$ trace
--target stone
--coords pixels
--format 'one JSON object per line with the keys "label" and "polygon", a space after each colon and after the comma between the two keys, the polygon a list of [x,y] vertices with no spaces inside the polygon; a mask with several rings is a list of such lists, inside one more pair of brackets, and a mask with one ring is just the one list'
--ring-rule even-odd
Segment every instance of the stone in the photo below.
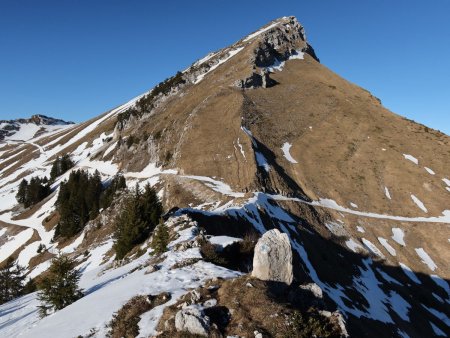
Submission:
{"label": "stone", "polygon": [[198,308],[193,306],[189,306],[177,312],[175,319],[175,327],[177,331],[182,331],[203,336],[208,336],[209,331],[210,327],[210,321],[209,317],[205,315],[203,311]]}
{"label": "stone", "polygon": [[157,271],[161,268],[157,265],[150,265],[147,269],[146,274],[152,273]]}
{"label": "stone", "polygon": [[321,288],[315,283],[309,283],[307,284],[298,286],[301,288],[301,289],[309,291],[313,294],[316,298],[323,299],[323,292]]}
{"label": "stone", "polygon": [[210,299],[204,302],[203,305],[204,308],[209,308],[213,307],[217,305],[217,300],[213,298],[211,299]]}
{"label": "stone", "polygon": [[261,280],[281,282],[291,285],[293,278],[292,251],[290,241],[288,235],[279,231],[278,229],[273,229],[266,232],[258,241],[255,247],[254,254],[252,276]]}

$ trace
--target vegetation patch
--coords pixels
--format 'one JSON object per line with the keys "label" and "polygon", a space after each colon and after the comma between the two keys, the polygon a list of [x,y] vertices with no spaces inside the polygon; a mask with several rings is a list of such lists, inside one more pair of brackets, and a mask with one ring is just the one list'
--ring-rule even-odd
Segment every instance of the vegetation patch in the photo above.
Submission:
{"label": "vegetation patch", "polygon": [[78,170],[71,173],[67,182],[62,182],[60,186],[60,190],[56,204],[60,217],[55,233],[55,239],[59,236],[66,237],[70,237],[80,232],[88,221],[94,219],[98,216],[100,208],[106,208],[111,204],[115,192],[126,187],[125,180],[121,175],[115,176],[106,188],[102,184],[101,178],[98,170],[92,175],[83,170]]}
{"label": "vegetation patch", "polygon": [[135,107],[130,108],[123,112],[117,115],[117,124],[122,128],[127,120],[132,116],[141,117],[145,113],[150,112],[154,107],[154,102],[157,97],[161,94],[166,95],[175,87],[182,84],[186,83],[181,72],[177,72],[175,76],[169,78],[163,81],[153,88],[151,92],[140,99],[136,103]]}
{"label": "vegetation patch", "polygon": [[[130,193],[125,197],[125,201],[121,212],[118,217],[115,225],[114,240],[114,248],[116,252],[116,259],[120,260],[135,246],[144,242],[153,231],[158,224],[163,210],[155,190],[147,184],[142,192],[137,184],[134,192]],[[164,234],[161,231],[161,247],[154,245],[163,251]]]}
{"label": "vegetation patch", "polygon": [[146,296],[142,295],[136,296],[131,299],[118,311],[113,316],[113,318],[108,325],[110,329],[107,336],[111,338],[136,337],[139,333],[139,328],[138,324],[140,320],[140,316],[144,313],[149,311],[153,308],[167,302],[171,297],[169,293],[162,293],[153,297],[152,295]]}
{"label": "vegetation patch", "polygon": [[[261,333],[263,337],[291,338],[316,337],[340,337],[340,331],[337,324],[332,320],[320,314],[318,308],[301,306],[289,300],[292,294],[303,292],[298,286],[282,287],[276,283],[263,281],[246,276],[237,278],[227,280],[217,279],[207,282],[205,286],[197,289],[185,295],[177,303],[166,308],[158,325],[158,330],[163,332],[159,337],[198,337],[187,332],[178,332],[175,327],[174,317],[179,310],[181,304],[198,304],[204,307],[204,313],[210,318],[211,326],[209,337],[215,337],[237,336],[242,337],[255,337],[255,332]],[[206,303],[215,304],[209,307]]]}

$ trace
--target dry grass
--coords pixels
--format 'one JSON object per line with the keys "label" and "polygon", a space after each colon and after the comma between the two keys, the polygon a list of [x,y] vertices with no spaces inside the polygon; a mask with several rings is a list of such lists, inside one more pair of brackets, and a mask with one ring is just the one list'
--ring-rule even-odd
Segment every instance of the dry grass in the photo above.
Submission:
{"label": "dry grass", "polygon": [[[209,316],[216,327],[212,329],[210,337],[219,337],[233,335],[244,337],[253,337],[255,331],[262,333],[264,337],[292,338],[297,337],[312,337],[301,333],[306,332],[316,334],[321,333],[323,337],[340,337],[336,326],[326,318],[321,316],[314,309],[302,310],[296,309],[287,302],[279,301],[275,299],[284,299],[278,295],[274,295],[272,290],[274,286],[269,283],[245,276],[229,280],[215,280],[209,282],[203,287],[196,290],[201,295],[198,304],[213,298],[217,300],[217,305],[205,310],[205,315]],[[179,305],[183,303],[191,304],[191,296],[189,293],[176,304],[167,308],[164,312],[163,316],[158,325],[158,330],[162,332],[161,337],[196,337],[184,332],[177,332],[174,327],[174,316],[179,309]],[[298,313],[303,317],[301,321],[298,317]]]}
{"label": "dry grass", "polygon": [[113,316],[113,318],[108,325],[110,329],[108,333],[108,337],[113,338],[131,338],[136,337],[139,333],[139,328],[138,324],[140,320],[140,316],[144,313],[159,305],[163,304],[171,299],[170,294],[166,293],[162,293],[155,296],[144,296],[142,295],[136,296],[131,299],[118,311]]}

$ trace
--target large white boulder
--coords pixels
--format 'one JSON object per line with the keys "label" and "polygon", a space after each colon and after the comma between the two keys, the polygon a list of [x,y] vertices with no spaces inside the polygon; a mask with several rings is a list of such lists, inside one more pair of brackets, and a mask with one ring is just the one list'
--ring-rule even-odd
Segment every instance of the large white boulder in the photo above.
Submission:
{"label": "large white boulder", "polygon": [[255,247],[253,262],[253,267],[252,276],[262,280],[283,282],[289,285],[293,282],[292,250],[288,235],[276,229],[271,230],[266,232],[258,241]]}

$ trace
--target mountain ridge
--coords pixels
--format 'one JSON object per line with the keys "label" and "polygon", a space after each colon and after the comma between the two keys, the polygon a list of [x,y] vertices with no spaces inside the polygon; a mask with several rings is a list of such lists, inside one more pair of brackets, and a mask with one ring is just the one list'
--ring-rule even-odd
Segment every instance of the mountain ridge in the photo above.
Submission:
{"label": "mountain ridge", "polygon": [[[232,45],[196,62],[186,70],[125,104],[89,121],[35,137],[26,142],[9,142],[0,148],[0,199],[2,207],[0,218],[12,250],[0,249],[2,260],[10,253],[29,265],[30,276],[36,277],[48,267],[48,259],[60,250],[81,258],[86,250],[97,254],[88,255],[87,262],[96,268],[82,282],[93,288],[105,279],[120,275],[125,280],[116,286],[122,290],[132,280],[137,293],[151,292],[150,280],[160,275],[141,276],[139,271],[130,272],[141,264],[146,267],[146,258],[133,258],[130,263],[114,269],[111,236],[115,209],[106,210],[77,236],[65,242],[51,242],[54,231],[48,221],[55,216],[54,205],[60,182],[68,178],[69,171],[52,184],[53,194],[31,210],[20,209],[13,197],[20,179],[48,175],[53,158],[68,153],[76,163],[75,169],[98,170],[104,183],[120,170],[130,186],[149,183],[156,188],[166,210],[172,210],[172,217],[189,216],[209,235],[242,237],[251,230],[261,234],[274,227],[287,234],[293,247],[296,283],[314,282],[345,317],[350,335],[385,336],[424,336],[449,331],[445,313],[450,301],[447,240],[450,236],[448,195],[450,187],[447,170],[450,138],[389,112],[367,91],[341,78],[320,63],[306,40],[303,27],[293,17],[285,17],[272,22]],[[112,290],[114,286],[108,284],[98,295],[94,292],[74,307],[78,309]],[[28,333],[50,331],[54,322],[49,317]],[[68,307],[55,316],[60,319],[70,313],[79,325],[83,319],[82,314],[75,316]],[[229,277],[236,273],[199,263],[200,269],[211,269]],[[40,242],[50,248],[44,256],[31,251]],[[110,317],[106,315],[89,324],[100,326]],[[17,238],[17,226],[25,226],[27,233]],[[84,334],[89,329],[82,325],[76,334]],[[31,308],[35,301],[30,296],[27,301]],[[94,272],[106,276],[95,279]],[[13,331],[21,328],[10,324]]]}

